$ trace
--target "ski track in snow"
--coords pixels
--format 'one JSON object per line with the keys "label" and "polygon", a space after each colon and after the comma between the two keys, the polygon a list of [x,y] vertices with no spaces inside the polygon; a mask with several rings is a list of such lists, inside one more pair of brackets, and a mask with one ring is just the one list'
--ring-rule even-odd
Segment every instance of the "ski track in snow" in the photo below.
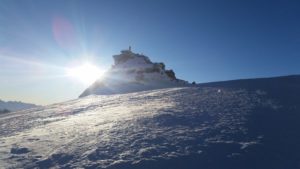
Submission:
{"label": "ski track in snow", "polygon": [[261,137],[249,138],[238,137],[233,140],[234,135],[246,135],[248,130],[244,126],[248,114],[257,104],[261,104],[261,95],[255,92],[251,93],[244,90],[236,90],[211,88],[187,87],[185,88],[172,88],[118,95],[98,96],[90,96],[58,104],[22,111],[0,116],[0,168],[32,168],[69,167],[86,168],[90,167],[107,168],[123,164],[135,164],[145,160],[170,159],[177,157],[190,155],[196,153],[202,153],[202,148],[209,144],[234,144],[240,146],[240,149],[245,149],[249,146],[259,143]]}

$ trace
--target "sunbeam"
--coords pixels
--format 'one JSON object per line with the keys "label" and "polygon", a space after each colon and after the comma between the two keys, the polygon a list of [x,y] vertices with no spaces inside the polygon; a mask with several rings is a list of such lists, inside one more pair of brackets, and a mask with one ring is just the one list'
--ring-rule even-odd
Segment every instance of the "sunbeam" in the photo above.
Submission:
{"label": "sunbeam", "polygon": [[90,84],[97,80],[97,79],[103,75],[104,71],[99,68],[96,66],[90,63],[87,62],[81,65],[75,66],[70,68],[66,68],[66,72],[67,76],[74,78],[78,80],[84,84]]}

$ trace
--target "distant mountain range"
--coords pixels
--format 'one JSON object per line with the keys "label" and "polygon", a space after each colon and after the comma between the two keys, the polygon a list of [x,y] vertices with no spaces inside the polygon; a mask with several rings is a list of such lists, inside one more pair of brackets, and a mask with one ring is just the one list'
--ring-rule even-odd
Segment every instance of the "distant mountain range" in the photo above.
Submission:
{"label": "distant mountain range", "polygon": [[0,113],[4,113],[16,111],[27,109],[35,107],[37,107],[37,105],[28,103],[24,103],[19,101],[6,101],[0,100]]}

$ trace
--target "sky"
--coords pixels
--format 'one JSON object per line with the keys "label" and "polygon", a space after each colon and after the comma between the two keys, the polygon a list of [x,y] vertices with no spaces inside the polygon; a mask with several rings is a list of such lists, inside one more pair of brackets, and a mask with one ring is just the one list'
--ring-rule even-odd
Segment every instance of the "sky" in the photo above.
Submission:
{"label": "sky", "polygon": [[199,83],[205,82],[296,74],[300,74],[300,1],[278,0],[269,1],[259,0],[209,0],[204,1],[198,0],[97,0],[40,0],[1,0],[0,5],[0,100],[15,100],[44,105],[77,98],[88,85],[66,76],[65,68],[87,62],[92,63],[102,70],[108,70],[113,63],[112,55],[117,54],[123,49],[127,49],[130,44],[134,52],[142,53],[150,57],[152,61],[165,63],[166,67],[174,70],[178,78]]}

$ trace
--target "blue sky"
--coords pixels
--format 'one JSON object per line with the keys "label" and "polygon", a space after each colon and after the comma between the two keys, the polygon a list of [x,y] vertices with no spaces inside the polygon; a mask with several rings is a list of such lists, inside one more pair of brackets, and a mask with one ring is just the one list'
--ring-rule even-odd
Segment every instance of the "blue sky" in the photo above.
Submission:
{"label": "blue sky", "polygon": [[107,69],[114,63],[111,56],[131,45],[134,51],[149,56],[153,61],[164,62],[168,68],[173,68],[178,77],[189,81],[204,82],[234,79],[274,76],[300,73],[300,2],[284,0],[280,1],[274,1],[251,0],[247,1],[233,0],[186,1],[170,0],[151,0],[147,1],[133,0],[91,0],[83,1],[71,0],[67,1],[59,0],[49,0],[37,1],[25,0],[21,1],[9,0],[1,0],[0,8],[0,99],[9,100],[18,100],[40,104],[48,104],[76,98],[88,85],[82,84],[64,76],[64,68],[71,63],[89,60],[102,69]]}

